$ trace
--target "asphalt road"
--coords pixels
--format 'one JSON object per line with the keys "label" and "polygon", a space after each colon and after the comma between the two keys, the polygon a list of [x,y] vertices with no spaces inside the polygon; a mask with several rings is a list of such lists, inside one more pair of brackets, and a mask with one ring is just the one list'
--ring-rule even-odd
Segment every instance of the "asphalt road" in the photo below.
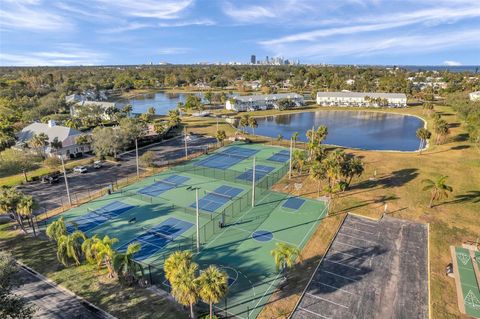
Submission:
{"label": "asphalt road", "polygon": [[[68,180],[70,192],[73,201],[87,196],[92,193],[109,186],[117,180],[131,176],[135,176],[136,170],[135,151],[131,151],[120,155],[121,161],[116,165],[110,162],[104,162],[101,168],[95,169],[91,166],[87,166],[88,172],[82,174],[78,173],[74,173],[68,174]],[[21,186],[20,189],[23,193],[33,196],[39,205],[35,210],[36,215],[52,209],[57,208],[68,202],[64,180],[62,175],[59,183],[51,185],[38,182],[34,182]],[[161,165],[173,160],[181,158],[185,156],[184,142],[183,138],[176,138],[139,149],[139,156],[148,151],[153,151],[156,155],[156,164]],[[189,154],[204,150],[207,145],[216,143],[216,139],[209,137],[192,137],[191,140],[187,140]]]}
{"label": "asphalt road", "polygon": [[18,286],[14,289],[14,293],[23,297],[29,302],[33,304],[35,311],[33,318],[47,319],[101,319],[106,317],[102,312],[84,302],[73,295],[68,294],[52,284],[44,280],[33,273],[21,267],[20,266],[16,278]]}

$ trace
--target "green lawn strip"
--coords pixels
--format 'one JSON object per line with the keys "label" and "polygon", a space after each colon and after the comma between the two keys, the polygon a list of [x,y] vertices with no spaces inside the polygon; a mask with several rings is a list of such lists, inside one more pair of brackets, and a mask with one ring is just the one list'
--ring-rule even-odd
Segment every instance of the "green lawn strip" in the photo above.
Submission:
{"label": "green lawn strip", "polygon": [[0,240],[8,240],[14,238],[17,234],[18,236],[18,232],[14,227],[15,224],[12,222],[6,222],[8,223],[0,224]]}
{"label": "green lawn strip", "polygon": [[56,249],[55,244],[45,240],[19,236],[14,240],[7,242],[0,242],[0,248],[9,251],[19,260],[59,284],[98,306],[106,311],[119,318],[186,318],[187,316],[176,308],[175,304],[165,298],[154,294],[148,290],[139,288],[129,288],[123,287],[114,279],[108,279],[105,270],[98,270],[95,266],[87,265],[66,268],[59,264],[56,258]]}

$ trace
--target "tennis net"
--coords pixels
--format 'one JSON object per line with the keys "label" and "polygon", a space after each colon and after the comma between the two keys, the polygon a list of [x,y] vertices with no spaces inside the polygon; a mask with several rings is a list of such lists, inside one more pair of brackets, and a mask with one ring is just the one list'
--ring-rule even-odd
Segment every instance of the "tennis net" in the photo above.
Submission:
{"label": "tennis net", "polygon": [[236,198],[237,197],[226,194],[223,194],[215,192],[209,192],[205,191],[205,194],[210,194],[225,198],[229,200],[232,200]]}
{"label": "tennis net", "polygon": [[93,209],[87,208],[87,211],[96,215],[102,217],[109,219],[113,218],[112,217],[110,214],[110,212],[106,210],[99,208],[101,209]]}
{"label": "tennis net", "polygon": [[173,182],[167,181],[164,179],[160,179],[154,178],[154,182],[158,182],[166,185],[175,188],[178,186],[177,184]]}
{"label": "tennis net", "polygon": [[[143,230],[147,233],[160,238],[166,239],[170,241],[174,241],[175,238],[171,235],[164,234],[164,233],[156,231],[152,229],[149,229],[145,227],[142,227]],[[144,241],[148,243],[150,242],[147,240],[142,240]],[[153,243],[152,245],[154,245]]]}
{"label": "tennis net", "polygon": [[216,154],[228,157],[241,159],[244,160],[249,158],[252,156],[246,155],[242,155],[233,153],[229,153],[221,152]]}

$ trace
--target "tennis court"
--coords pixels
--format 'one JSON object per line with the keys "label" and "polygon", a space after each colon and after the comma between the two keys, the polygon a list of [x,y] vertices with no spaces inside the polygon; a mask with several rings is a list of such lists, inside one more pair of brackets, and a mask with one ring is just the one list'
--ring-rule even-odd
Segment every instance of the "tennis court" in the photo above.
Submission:
{"label": "tennis court", "polygon": [[451,246],[451,252],[454,265],[455,278],[457,285],[457,293],[460,311],[463,313],[476,318],[480,318],[480,274],[479,270],[480,266],[480,252],[466,247],[457,247]]}
{"label": "tennis court", "polygon": [[170,242],[174,241],[179,236],[189,229],[194,226],[192,223],[181,220],[172,217],[157,225],[144,231],[145,232],[136,238],[127,242],[118,248],[117,250],[121,252],[126,251],[128,245],[134,242],[138,242],[141,244],[141,248],[139,252],[134,255],[135,259],[141,261],[146,259],[157,252],[161,250]]}
{"label": "tennis court", "polygon": [[283,163],[289,161],[290,154],[288,150],[283,150],[277,153],[276,153],[267,159],[270,161],[278,162]]}
{"label": "tennis court", "polygon": [[[281,277],[276,270],[270,251],[276,247],[276,243],[289,243],[300,248],[304,247],[326,213],[325,202],[293,197],[286,194],[269,191],[270,187],[288,172],[288,162],[268,161],[272,156],[286,150],[278,147],[252,144],[235,144],[140,181],[104,197],[74,208],[63,214],[70,229],[74,229],[73,221],[89,236],[96,234],[100,236],[107,235],[118,239],[115,249],[123,252],[130,242],[140,242],[143,248],[134,258],[143,265],[152,283],[168,290],[163,274],[163,262],[175,250],[191,250],[196,253],[196,191],[199,195],[199,226],[200,252],[193,256],[201,270],[212,264],[219,266],[229,274],[230,289],[227,297],[218,304],[216,310],[221,314],[239,318],[253,318],[257,316],[274,291]],[[252,185],[253,155],[256,159],[256,178],[255,207],[252,207]]]}

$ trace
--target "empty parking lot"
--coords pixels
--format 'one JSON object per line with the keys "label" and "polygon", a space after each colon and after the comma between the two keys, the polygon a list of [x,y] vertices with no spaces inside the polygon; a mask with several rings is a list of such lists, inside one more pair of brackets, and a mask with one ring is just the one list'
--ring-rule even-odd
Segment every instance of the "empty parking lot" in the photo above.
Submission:
{"label": "empty parking lot", "polygon": [[427,225],[386,217],[379,221],[348,215],[325,257],[320,264],[291,318],[428,318],[428,293],[427,240],[428,236]]}

